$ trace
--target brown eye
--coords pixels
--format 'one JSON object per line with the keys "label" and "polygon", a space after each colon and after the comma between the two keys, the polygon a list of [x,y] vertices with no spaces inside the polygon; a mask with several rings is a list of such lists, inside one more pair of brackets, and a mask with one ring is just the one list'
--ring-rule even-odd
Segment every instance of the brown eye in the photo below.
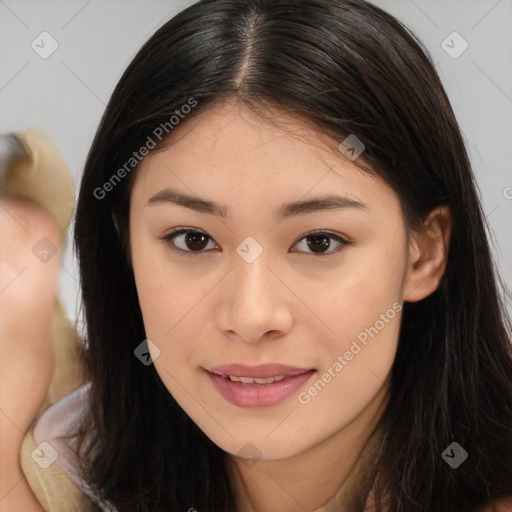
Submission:
{"label": "brown eye", "polygon": [[[346,240],[337,234],[330,232],[325,232],[321,231],[308,234],[300,239],[298,243],[299,243],[305,240],[307,248],[311,250],[310,254],[320,257],[328,257],[338,252],[343,246],[351,244]],[[338,250],[327,251],[332,247],[332,239],[338,244]]]}
{"label": "brown eye", "polygon": [[[196,230],[180,228],[162,237],[170,249],[180,255],[185,255],[189,256],[196,255],[193,253],[199,253],[204,252],[205,247],[207,247],[210,237],[205,233]],[[176,238],[181,243],[181,247],[175,242]]]}
{"label": "brown eye", "polygon": [[329,235],[311,235],[306,238],[309,248],[313,250],[313,252],[322,252],[325,250],[329,249],[331,244]]}
{"label": "brown eye", "polygon": [[185,237],[184,241],[188,248],[194,251],[199,251],[205,248],[208,236],[201,233],[192,232],[188,232]]}

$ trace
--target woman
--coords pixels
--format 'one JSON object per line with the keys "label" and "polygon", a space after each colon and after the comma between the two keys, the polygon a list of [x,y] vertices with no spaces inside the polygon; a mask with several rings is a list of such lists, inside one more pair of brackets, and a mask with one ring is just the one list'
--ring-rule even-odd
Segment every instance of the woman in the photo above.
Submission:
{"label": "woman", "polygon": [[[468,158],[455,116],[425,48],[401,23],[377,7],[364,1],[203,0],[181,12],[157,31],[134,58],[113,93],[88,156],[76,211],[75,240],[79,258],[87,337],[84,359],[90,382],[65,402],[67,408],[87,407],[67,441],[76,440],[75,480],[105,510],[289,511],[370,510],[393,512],[504,511],[512,508],[512,366],[509,321],[498,291],[482,212]],[[34,437],[55,444],[68,430],[53,422],[50,408]]]}

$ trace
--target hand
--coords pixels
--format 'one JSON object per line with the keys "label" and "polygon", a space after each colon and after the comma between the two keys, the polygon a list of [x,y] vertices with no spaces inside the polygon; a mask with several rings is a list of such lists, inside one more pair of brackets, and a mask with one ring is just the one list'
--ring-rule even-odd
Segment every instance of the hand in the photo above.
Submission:
{"label": "hand", "polygon": [[32,493],[21,471],[19,460],[22,441],[45,397],[52,377],[54,362],[52,346],[52,322],[59,264],[60,232],[51,216],[39,204],[27,199],[10,197],[0,199],[0,461],[0,510],[15,510],[38,511],[42,510]]}

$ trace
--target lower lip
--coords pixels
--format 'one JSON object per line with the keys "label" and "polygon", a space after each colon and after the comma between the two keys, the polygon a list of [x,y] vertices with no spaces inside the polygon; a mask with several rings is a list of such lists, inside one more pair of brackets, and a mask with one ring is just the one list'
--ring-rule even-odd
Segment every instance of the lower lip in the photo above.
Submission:
{"label": "lower lip", "polygon": [[273,406],[283,401],[292,395],[316,372],[312,370],[305,373],[288,377],[280,381],[269,384],[247,384],[239,382],[233,382],[229,378],[225,378],[207,371],[208,375],[218,392],[229,402],[236,406],[244,408],[260,408]]}

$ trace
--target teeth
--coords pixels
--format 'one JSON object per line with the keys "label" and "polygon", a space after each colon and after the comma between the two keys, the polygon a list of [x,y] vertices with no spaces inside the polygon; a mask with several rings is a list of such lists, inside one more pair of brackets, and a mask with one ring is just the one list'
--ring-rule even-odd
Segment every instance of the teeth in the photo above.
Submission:
{"label": "teeth", "polygon": [[250,378],[246,377],[228,376],[231,381],[235,382],[239,382],[249,384],[257,383],[258,384],[268,384],[280,381],[286,377],[283,375],[276,376],[267,378]]}

